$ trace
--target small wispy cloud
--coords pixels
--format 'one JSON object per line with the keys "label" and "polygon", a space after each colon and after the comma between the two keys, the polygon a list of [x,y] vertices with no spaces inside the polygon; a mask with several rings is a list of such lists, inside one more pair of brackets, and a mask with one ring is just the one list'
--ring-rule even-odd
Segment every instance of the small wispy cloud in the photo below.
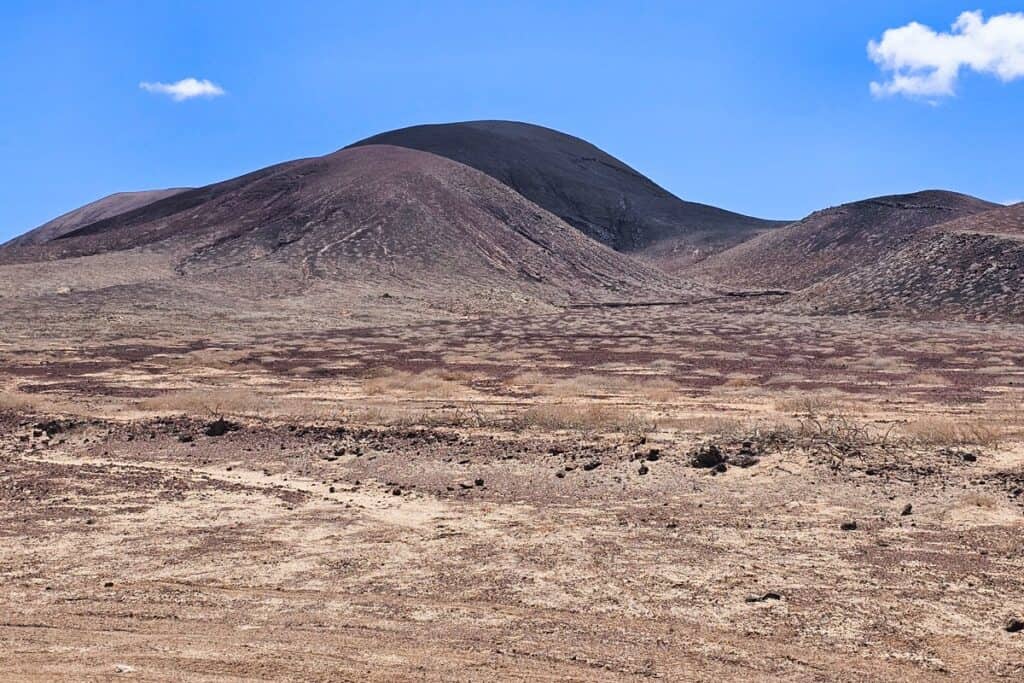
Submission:
{"label": "small wispy cloud", "polygon": [[1007,206],[1011,206],[1024,202],[1024,200],[1016,199],[1012,200],[1008,200],[1003,202],[1003,204]]}
{"label": "small wispy cloud", "polygon": [[189,77],[173,83],[153,82],[140,82],[140,88],[148,92],[170,96],[174,101],[179,102],[199,97],[205,97],[210,98],[225,95],[225,90],[209,80],[193,78]]}
{"label": "small wispy cloud", "polygon": [[917,22],[886,30],[879,41],[870,41],[867,48],[869,57],[888,75],[888,80],[870,83],[871,92],[877,97],[896,95],[926,98],[954,96],[958,79],[963,69],[996,76],[1005,83],[1024,77],[1024,13],[1007,13],[993,16],[986,20],[981,10],[961,13],[949,32],[939,32]]}

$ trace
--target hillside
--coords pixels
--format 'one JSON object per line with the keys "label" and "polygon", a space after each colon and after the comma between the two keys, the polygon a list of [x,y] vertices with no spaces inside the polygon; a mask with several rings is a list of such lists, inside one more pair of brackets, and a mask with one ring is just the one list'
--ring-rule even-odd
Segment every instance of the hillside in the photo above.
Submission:
{"label": "hillside", "polygon": [[766,230],[784,225],[786,221],[770,221],[746,216],[698,203],[683,201],[627,165],[588,142],[548,128],[510,121],[476,121],[460,123],[418,126],[377,134],[352,146],[386,144],[425,151],[454,160],[486,173],[591,237],[621,252],[646,252],[653,260],[675,268],[743,241]]}
{"label": "hillside", "polygon": [[1017,204],[954,220],[920,232],[902,246],[870,263],[838,276],[828,278],[800,293],[795,302],[829,313],[882,312],[937,318],[958,318],[1024,321],[1024,204]]}
{"label": "hillside", "polygon": [[324,157],[285,163],[219,184],[180,193],[140,208],[86,225],[45,244],[0,248],[0,280],[6,271],[14,288],[29,291],[70,290],[74,296],[144,282],[163,290],[145,295],[158,300],[179,297],[165,290],[185,291],[197,287],[213,297],[230,290],[251,298],[319,296],[330,290],[332,297],[398,295],[420,301],[454,302],[466,308],[516,305],[517,301],[568,301],[657,296],[681,298],[704,291],[636,262],[592,240],[489,176],[447,159],[416,150],[378,145],[343,150]]}
{"label": "hillside", "polygon": [[871,264],[897,250],[920,231],[932,226],[992,209],[998,205],[957,193],[938,191],[925,191],[912,194],[888,196],[860,201],[816,212],[801,221],[781,229],[764,234],[695,265],[686,274],[708,281],[738,287],[756,287],[798,290],[812,285],[826,278],[840,275]]}
{"label": "hillside", "polygon": [[188,188],[174,188],[159,190],[115,193],[66,213],[12,240],[8,244],[21,246],[44,243],[95,222],[134,210],[165,198],[184,192]]}

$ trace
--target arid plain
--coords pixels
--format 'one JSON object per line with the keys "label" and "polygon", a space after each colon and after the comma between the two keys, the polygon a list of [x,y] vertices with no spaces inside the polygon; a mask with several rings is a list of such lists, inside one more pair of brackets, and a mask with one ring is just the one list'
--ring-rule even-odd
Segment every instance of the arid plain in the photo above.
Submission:
{"label": "arid plain", "polygon": [[[907,230],[890,252],[902,254],[909,280],[880,282],[852,309],[840,295],[875,270],[838,271],[829,257],[855,268],[848,232],[829,237],[837,210],[788,226],[741,217],[740,228],[644,242],[643,215],[674,216],[681,204],[600,224],[584,196],[569,217],[523,187],[512,188],[430,153],[371,145],[241,182],[227,189],[175,190],[110,217],[93,212],[73,236],[0,248],[0,603],[0,673],[14,680],[572,680],[1020,680],[1024,673],[1024,351],[1016,252],[996,249],[942,272],[966,283],[938,300],[921,279],[936,276],[912,256],[954,234],[1019,242],[1021,206],[1004,209],[949,194],[885,200],[881,218],[852,204],[842,230]],[[752,272],[757,244],[807,266],[796,285]],[[808,232],[825,257],[783,244]],[[401,241],[409,225],[426,230],[415,242]],[[990,217],[965,227],[962,216]]]}

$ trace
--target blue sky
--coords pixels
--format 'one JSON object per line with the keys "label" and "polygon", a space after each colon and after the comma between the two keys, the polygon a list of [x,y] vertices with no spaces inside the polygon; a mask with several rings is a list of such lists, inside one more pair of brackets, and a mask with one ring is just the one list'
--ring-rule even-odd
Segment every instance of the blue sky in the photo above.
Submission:
{"label": "blue sky", "polygon": [[[326,153],[370,134],[416,123],[495,118],[537,122],[586,138],[640,170],[681,197],[769,218],[796,218],[818,208],[865,197],[934,187],[958,190],[996,201],[1024,199],[1024,81],[966,68],[955,84],[955,95],[872,95],[868,85],[887,78],[868,54],[868,42],[913,20],[945,32],[963,11],[983,9],[986,17],[1024,10],[1024,1],[969,5],[941,0],[793,2],[517,2],[513,3],[435,2],[57,2],[4,0],[0,13],[0,241],[113,191],[205,184],[283,160]],[[226,93],[182,101],[140,88],[140,82],[173,83],[188,77],[210,80]]]}

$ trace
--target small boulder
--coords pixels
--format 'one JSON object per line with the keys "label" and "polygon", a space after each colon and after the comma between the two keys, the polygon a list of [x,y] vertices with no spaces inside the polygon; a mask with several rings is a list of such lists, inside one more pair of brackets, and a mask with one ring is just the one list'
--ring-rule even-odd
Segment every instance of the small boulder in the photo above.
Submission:
{"label": "small boulder", "polygon": [[705,444],[691,454],[691,463],[693,467],[700,468],[714,468],[725,463],[725,456],[717,445],[713,444]]}
{"label": "small boulder", "polygon": [[224,418],[220,418],[210,423],[205,430],[205,435],[209,437],[219,437],[224,435],[231,431],[235,431],[240,428],[238,425],[223,419]]}

